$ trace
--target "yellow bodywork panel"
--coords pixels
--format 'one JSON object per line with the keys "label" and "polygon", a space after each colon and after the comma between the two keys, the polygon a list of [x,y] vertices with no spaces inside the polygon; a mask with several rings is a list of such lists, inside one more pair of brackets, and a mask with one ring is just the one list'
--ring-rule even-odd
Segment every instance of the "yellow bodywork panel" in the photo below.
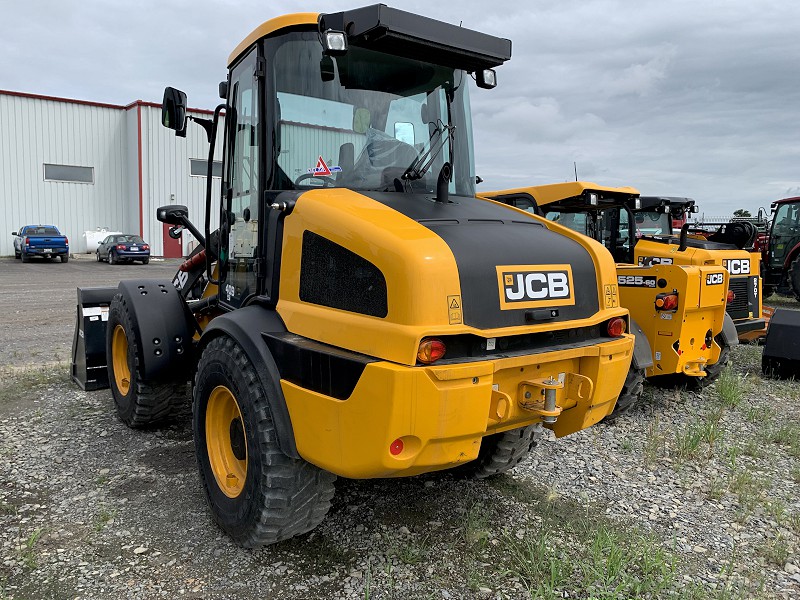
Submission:
{"label": "yellow bodywork panel", "polygon": [[[281,290],[277,310],[289,331],[300,336],[381,359],[407,365],[415,364],[419,342],[424,336],[474,334],[485,338],[516,334],[545,332],[553,329],[553,323],[538,323],[495,329],[478,329],[465,325],[460,318],[453,318],[453,300],[461,298],[459,270],[450,247],[434,232],[408,217],[374,200],[350,190],[333,188],[307,191],[298,200],[293,212],[284,220],[284,236],[281,266]],[[302,240],[304,231],[310,231],[346,248],[375,265],[384,275],[387,287],[388,313],[384,319],[300,301],[300,285]],[[559,328],[595,325],[615,316],[624,316],[627,312],[614,302],[606,302],[604,287],[615,285],[614,261],[602,246],[562,227],[557,230],[579,241],[589,252],[595,264],[600,310],[590,318],[557,324]]]}
{"label": "yellow bodywork panel", "polygon": [[[752,277],[757,277],[758,290],[757,291],[758,305],[756,311],[749,311],[747,318],[761,318],[762,311],[760,265],[761,257],[759,253],[740,249],[711,249],[688,247],[684,251],[679,251],[679,245],[662,243],[644,238],[638,240],[634,248],[634,258],[638,265],[655,257],[655,262],[666,260],[675,265],[712,265],[721,266],[729,271],[731,282]],[[746,287],[744,281],[740,287]]]}
{"label": "yellow bodywork panel", "polygon": [[628,194],[638,196],[640,192],[634,187],[609,187],[585,181],[575,181],[507,189],[482,193],[481,196],[488,198],[500,195],[529,194],[534,197],[538,205],[542,206],[568,198],[577,197],[587,190],[603,191]]}
{"label": "yellow bodywork panel", "polygon": [[[539,388],[535,383],[547,377],[563,383],[557,391],[558,421],[551,427],[557,436],[564,436],[597,423],[612,410],[627,374],[632,356],[633,335],[592,346],[461,364],[424,367],[409,367],[386,362],[369,363],[348,400],[339,400],[305,389],[285,380],[281,383],[291,418],[298,451],[303,458],[320,467],[344,477],[359,478],[406,476],[453,467],[476,458],[483,436],[539,422],[540,415],[522,406],[532,401],[525,394]],[[389,448],[397,438],[403,441],[403,451],[395,456]]]}
{"label": "yellow bodywork panel", "polygon": [[[714,342],[708,344],[723,328],[725,309],[725,298],[728,287],[728,273],[724,268],[712,266],[702,267],[667,265],[653,265],[649,267],[641,267],[630,265],[618,265],[618,283],[622,304],[629,309],[633,318],[642,329],[650,343],[654,365],[645,372],[648,377],[679,373],[691,376],[703,376],[705,366],[717,363],[722,349]],[[655,305],[656,295],[674,291],[678,293],[678,308],[670,311],[657,310]]]}

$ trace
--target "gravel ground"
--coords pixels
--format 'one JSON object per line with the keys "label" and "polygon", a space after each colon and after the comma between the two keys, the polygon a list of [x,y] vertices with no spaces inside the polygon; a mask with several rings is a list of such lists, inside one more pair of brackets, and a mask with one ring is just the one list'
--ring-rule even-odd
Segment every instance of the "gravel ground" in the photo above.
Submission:
{"label": "gravel ground", "polygon": [[[69,381],[66,363],[42,366],[44,355],[21,354],[30,344],[29,326],[41,325],[35,345],[55,348],[62,360],[70,355],[76,278],[99,286],[118,276],[116,268],[84,262],[38,265],[21,278],[22,268],[0,260],[0,312],[5,326],[0,387],[0,599],[85,598],[589,598],[800,598],[800,384],[764,381],[759,375],[760,349],[752,346],[735,348],[733,369],[702,394],[646,387],[646,401],[612,425],[602,424],[559,441],[547,437],[513,473],[486,481],[462,481],[443,474],[398,480],[338,481],[332,512],[316,531],[282,544],[254,551],[236,548],[210,519],[197,473],[189,416],[156,431],[130,431],[116,417],[109,391],[83,392]],[[77,269],[58,284],[52,276],[47,292],[56,311],[45,319],[26,316],[35,304],[11,310],[8,278],[31,280],[27,275],[65,268]],[[170,276],[175,266],[163,265],[165,274],[156,275],[152,265],[131,268],[124,276]],[[9,337],[9,329],[26,331],[22,339]],[[27,294],[21,283],[15,294]]]}

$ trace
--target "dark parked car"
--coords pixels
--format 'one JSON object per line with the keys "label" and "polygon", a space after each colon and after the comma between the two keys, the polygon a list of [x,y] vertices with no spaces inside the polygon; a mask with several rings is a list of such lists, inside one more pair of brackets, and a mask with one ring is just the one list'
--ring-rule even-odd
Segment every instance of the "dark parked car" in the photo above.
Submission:
{"label": "dark parked car", "polygon": [[148,264],[150,256],[150,247],[139,235],[123,234],[121,235],[111,235],[106,237],[98,246],[96,253],[97,261],[99,262],[105,260],[112,264],[129,261],[140,261],[144,264]]}

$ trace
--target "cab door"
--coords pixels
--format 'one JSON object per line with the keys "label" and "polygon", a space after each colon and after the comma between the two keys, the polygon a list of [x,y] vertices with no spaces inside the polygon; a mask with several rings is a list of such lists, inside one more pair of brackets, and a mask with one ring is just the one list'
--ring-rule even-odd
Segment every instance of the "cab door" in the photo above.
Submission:
{"label": "cab door", "polygon": [[251,296],[257,293],[257,269],[260,264],[261,248],[259,241],[260,206],[259,195],[261,172],[261,158],[260,145],[262,137],[259,106],[261,101],[260,78],[255,76],[259,57],[255,48],[233,68],[230,73],[228,108],[226,116],[226,156],[227,164],[226,207],[221,220],[221,229],[223,236],[220,260],[220,301],[231,308],[238,308]]}
{"label": "cab door", "polygon": [[791,251],[800,241],[800,204],[787,203],[779,205],[773,220],[772,229],[769,240],[769,254],[768,263],[771,270],[782,270],[786,258]]}

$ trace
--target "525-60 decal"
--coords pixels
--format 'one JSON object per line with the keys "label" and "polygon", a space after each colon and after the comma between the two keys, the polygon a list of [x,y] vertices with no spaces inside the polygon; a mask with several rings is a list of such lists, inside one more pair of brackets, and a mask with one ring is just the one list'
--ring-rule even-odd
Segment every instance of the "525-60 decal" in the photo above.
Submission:
{"label": "525-60 decal", "polygon": [[618,275],[618,285],[622,287],[642,287],[655,289],[657,278],[653,276]]}

